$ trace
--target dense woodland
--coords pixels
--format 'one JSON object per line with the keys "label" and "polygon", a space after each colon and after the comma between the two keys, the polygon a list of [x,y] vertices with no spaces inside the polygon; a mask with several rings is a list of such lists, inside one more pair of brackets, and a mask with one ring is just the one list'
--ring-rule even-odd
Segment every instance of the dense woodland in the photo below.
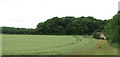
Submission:
{"label": "dense woodland", "polygon": [[91,17],[78,17],[80,18],[70,17],[69,16],[67,17],[58,18],[60,17],[54,17],[50,19],[49,19],[46,21],[42,23],[40,23],[38,24],[36,29],[38,34],[61,34],[65,35],[63,34],[68,35],[77,35],[75,34],[80,35],[91,34],[95,31],[98,30],[102,30],[103,29],[105,24],[106,24],[106,20],[101,20]]}
{"label": "dense woodland", "polygon": [[115,43],[119,44],[120,47],[120,11],[114,16],[113,17],[109,22],[110,23],[106,23],[108,24],[104,27],[106,28],[104,29],[107,37],[107,40],[111,43]]}
{"label": "dense woodland", "polygon": [[7,27],[2,27],[2,33],[7,34],[51,34],[49,35],[53,34],[56,35],[54,34],[61,35],[84,35],[88,34],[86,35],[91,35],[94,31],[99,30],[101,31],[102,29],[103,31],[105,24],[106,26],[107,20],[103,20],[97,19],[93,17],[80,17],[76,18],[71,16],[66,16],[68,17],[64,17],[60,18],[58,17],[54,17],[50,19],[48,19],[48,20],[44,22],[40,22],[36,27],[36,29],[31,29],[21,28]]}

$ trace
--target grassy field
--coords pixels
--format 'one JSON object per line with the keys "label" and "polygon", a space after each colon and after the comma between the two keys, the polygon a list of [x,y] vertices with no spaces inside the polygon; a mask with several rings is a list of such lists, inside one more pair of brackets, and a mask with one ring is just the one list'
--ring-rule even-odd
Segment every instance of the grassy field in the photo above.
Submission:
{"label": "grassy field", "polygon": [[3,36],[2,40],[3,38],[3,55],[117,55],[117,49],[110,47],[108,43],[104,40],[99,40],[88,37],[77,35],[78,36],[66,35],[3,35],[2,38]]}

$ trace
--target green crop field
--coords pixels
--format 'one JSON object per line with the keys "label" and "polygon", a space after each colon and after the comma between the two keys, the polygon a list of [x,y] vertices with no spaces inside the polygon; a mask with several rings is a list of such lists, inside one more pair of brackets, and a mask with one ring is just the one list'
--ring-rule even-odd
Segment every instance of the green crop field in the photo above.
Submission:
{"label": "green crop field", "polygon": [[[77,36],[69,35],[8,35],[4,34],[3,36],[2,34],[3,46],[2,44],[3,50],[3,55],[77,55],[75,54],[79,55],[83,55],[88,54],[86,55],[93,54],[95,55],[99,53],[99,54],[100,55],[106,54],[107,55],[116,55],[117,53],[117,49],[111,48],[109,48],[111,51],[115,51],[113,52],[109,52],[109,51],[107,52],[109,46],[106,43],[101,45],[102,48],[100,49],[98,48],[94,48],[98,46],[95,45],[98,44],[98,40],[96,40],[90,37],[78,35]],[[89,50],[91,49],[95,52],[93,53],[90,53],[93,51]],[[105,49],[106,49],[107,49],[106,51],[104,52],[106,53],[103,53]],[[95,53],[97,51],[98,53]],[[102,47],[102,45],[103,45],[103,47]],[[107,45],[106,47],[105,45]],[[102,49],[103,48],[104,47],[104,49]]]}

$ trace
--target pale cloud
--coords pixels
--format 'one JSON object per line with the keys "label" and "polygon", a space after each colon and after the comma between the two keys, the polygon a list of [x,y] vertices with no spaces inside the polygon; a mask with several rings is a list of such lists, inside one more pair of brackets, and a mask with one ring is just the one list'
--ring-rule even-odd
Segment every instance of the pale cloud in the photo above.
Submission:
{"label": "pale cloud", "polygon": [[118,9],[118,1],[120,0],[0,0],[0,17],[1,21],[0,22],[0,26],[7,26],[18,27],[31,28],[35,28],[38,23],[41,22],[42,22],[50,18],[57,16],[59,17],[70,16],[80,17],[81,16],[94,16],[96,18],[104,20],[105,19],[111,19],[113,15],[117,13]]}
{"label": "pale cloud", "polygon": [[120,12],[120,0],[118,3],[118,9]]}

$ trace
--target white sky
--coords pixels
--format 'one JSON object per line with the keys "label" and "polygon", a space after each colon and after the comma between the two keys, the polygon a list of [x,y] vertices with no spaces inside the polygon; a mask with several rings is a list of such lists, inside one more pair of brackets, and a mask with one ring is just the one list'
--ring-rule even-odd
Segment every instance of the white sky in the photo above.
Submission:
{"label": "white sky", "polygon": [[116,14],[118,10],[118,1],[120,0],[0,0],[0,26],[18,27],[23,28],[35,28],[38,23],[41,22],[42,22],[48,19],[56,16],[60,17],[71,16],[79,17],[84,16],[94,16],[95,18],[105,20],[103,19],[108,19],[112,18],[112,16]]}

